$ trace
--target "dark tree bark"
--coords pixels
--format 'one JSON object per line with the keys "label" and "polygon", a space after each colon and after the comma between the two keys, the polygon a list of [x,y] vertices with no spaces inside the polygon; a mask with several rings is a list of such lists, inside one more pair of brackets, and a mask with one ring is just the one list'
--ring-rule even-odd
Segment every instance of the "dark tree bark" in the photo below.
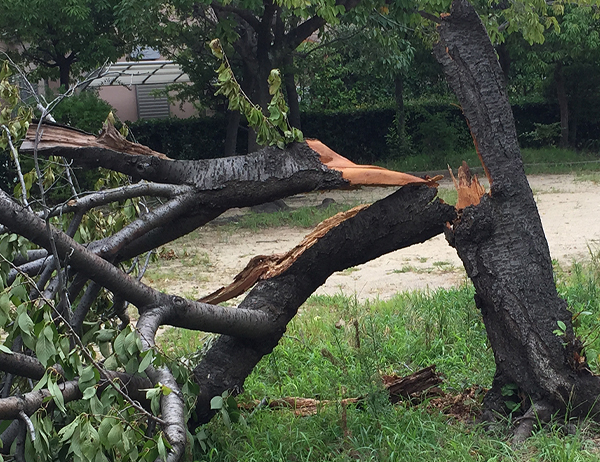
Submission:
{"label": "dark tree bark", "polygon": [[[476,289],[475,301],[481,311],[496,362],[496,372],[492,387],[485,399],[486,418],[493,419],[493,411],[505,411],[501,388],[507,384],[516,384],[527,398],[523,404],[527,410],[516,437],[523,437],[530,431],[537,414],[541,420],[548,418],[552,412],[568,410],[574,416],[596,416],[600,409],[597,398],[600,393],[600,382],[581,361],[581,345],[574,335],[567,305],[556,293],[550,255],[533,195],[525,176],[512,114],[507,96],[501,69],[484,27],[472,6],[465,0],[454,0],[450,16],[443,17],[439,27],[440,41],[434,48],[435,55],[443,66],[449,83],[459,98],[491,185],[490,193],[482,197],[479,205],[466,207],[447,233],[448,240],[456,249]],[[567,326],[565,335],[561,337],[554,334],[559,320]]]}
{"label": "dark tree bark", "polygon": [[377,202],[334,228],[301,255],[288,270],[278,276],[258,284],[248,295],[239,307],[254,310],[270,306],[278,308],[279,317],[271,335],[251,340],[229,336],[221,336],[196,368],[194,374],[201,389],[197,404],[195,425],[208,422],[215,413],[210,407],[210,399],[228,389],[237,394],[242,390],[244,381],[261,358],[272,351],[285,331],[287,323],[293,318],[301,304],[334,272],[366,262],[391,251],[425,241],[442,232],[446,222],[452,221],[455,215],[454,208],[435,200],[436,190],[425,186],[406,186],[390,196]]}

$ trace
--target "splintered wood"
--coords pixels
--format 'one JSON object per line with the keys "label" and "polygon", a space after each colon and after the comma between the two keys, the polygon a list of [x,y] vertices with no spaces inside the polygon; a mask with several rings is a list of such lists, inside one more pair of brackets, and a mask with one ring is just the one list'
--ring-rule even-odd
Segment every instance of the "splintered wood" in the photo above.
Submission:
{"label": "splintered wood", "polygon": [[[324,221],[298,245],[286,254],[264,255],[254,256],[247,265],[234,279],[232,283],[199,300],[200,302],[216,304],[230,299],[242,294],[260,280],[266,280],[282,273],[307,249],[334,227],[365,209],[369,205],[361,205],[346,212],[342,212]],[[337,153],[318,140],[310,139],[305,141],[311,149],[319,154],[321,162],[329,168],[342,172],[342,176],[353,186],[389,186],[426,185],[434,187],[443,176],[420,178],[415,176],[370,165],[358,165]]]}
{"label": "splintered wood", "polygon": [[466,162],[464,161],[457,171],[458,181],[455,177],[450,167],[448,166],[449,173],[453,181],[458,194],[456,209],[460,210],[470,205],[476,205],[480,203],[481,198],[485,193],[485,189],[479,182],[476,174],[472,174]]}
{"label": "splintered wood", "polygon": [[[435,370],[436,366],[432,365],[405,377],[401,377],[394,375],[382,375],[383,384],[389,393],[390,402],[394,404],[406,400],[421,400],[425,397],[440,396],[445,395],[437,385],[441,384],[442,380]],[[294,397],[285,397],[262,403],[255,401],[251,403],[239,404],[239,407],[248,410],[264,405],[272,409],[288,409],[298,416],[308,416],[316,414],[319,410],[328,405],[340,403],[343,407],[349,404],[357,404],[364,400],[364,397],[350,398],[339,400],[319,400],[310,398]]]}
{"label": "splintered wood", "polygon": [[[37,148],[41,150],[60,147],[81,148],[106,148],[126,154],[152,156],[163,159],[170,160],[166,155],[155,151],[143,145],[127,141],[111,123],[104,124],[103,128],[98,137],[69,127],[44,122],[40,132]],[[24,151],[33,151],[36,147],[36,142],[37,124],[31,124],[21,148]]]}
{"label": "splintered wood", "polygon": [[319,154],[321,162],[330,169],[340,171],[344,179],[348,180],[351,185],[374,186],[399,186],[423,184],[436,187],[437,182],[444,177],[441,174],[432,178],[421,178],[405,173],[389,170],[382,167],[370,165],[360,165],[353,162],[337,153],[320,141],[315,139],[307,139],[306,142],[310,148]]}
{"label": "splintered wood", "polygon": [[266,256],[262,255],[253,257],[244,269],[235,277],[233,282],[227,286],[221,288],[207,296],[199,300],[201,302],[215,304],[223,302],[242,294],[260,280],[266,280],[281,274],[290,267],[295,260],[332,229],[344,221],[354,216],[361,211],[369,207],[369,204],[363,204],[344,212],[339,213],[323,221],[296,246],[286,253]]}

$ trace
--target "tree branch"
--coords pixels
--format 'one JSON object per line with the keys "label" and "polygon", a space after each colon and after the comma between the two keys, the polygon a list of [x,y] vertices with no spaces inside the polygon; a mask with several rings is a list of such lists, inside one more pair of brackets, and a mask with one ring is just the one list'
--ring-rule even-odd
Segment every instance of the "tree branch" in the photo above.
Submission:
{"label": "tree branch", "polygon": [[226,390],[241,391],[245,379],[261,358],[276,346],[288,323],[296,313],[299,306],[334,272],[363,263],[386,253],[424,241],[442,232],[446,223],[453,220],[456,212],[453,207],[434,199],[437,190],[424,186],[406,186],[386,198],[379,201],[333,228],[310,247],[285,271],[278,276],[258,283],[241,304],[239,308],[256,309],[268,303],[277,308],[279,316],[271,334],[255,340],[221,336],[194,370],[197,383],[202,385],[197,406],[196,424],[206,423],[214,413],[210,408],[210,399]]}

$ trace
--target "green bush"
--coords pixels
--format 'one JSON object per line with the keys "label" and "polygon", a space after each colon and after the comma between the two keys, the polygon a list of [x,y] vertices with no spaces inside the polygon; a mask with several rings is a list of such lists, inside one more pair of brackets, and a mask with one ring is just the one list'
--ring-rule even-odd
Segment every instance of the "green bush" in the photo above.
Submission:
{"label": "green bush", "polygon": [[94,134],[98,134],[109,113],[115,110],[110,104],[100,98],[96,91],[86,90],[64,99],[56,106],[52,112],[54,119],[58,122]]}

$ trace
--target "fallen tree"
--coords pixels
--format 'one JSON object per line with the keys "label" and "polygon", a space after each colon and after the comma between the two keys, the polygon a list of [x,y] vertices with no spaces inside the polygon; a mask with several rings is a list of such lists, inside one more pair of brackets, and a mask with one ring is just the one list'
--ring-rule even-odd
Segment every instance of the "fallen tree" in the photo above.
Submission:
{"label": "fallen tree", "polygon": [[[59,156],[74,166],[101,167],[129,176],[133,183],[74,197],[51,208],[45,201],[45,183],[38,167],[39,211],[0,192],[0,214],[3,293],[0,297],[1,321],[8,335],[0,356],[0,369],[4,372],[0,405],[3,451],[14,453],[16,460],[26,460],[33,451],[49,459],[73,452],[85,460],[113,458],[180,461],[187,443],[188,430],[209,421],[215,412],[210,400],[227,392],[237,394],[259,360],[274,349],[301,304],[333,273],[443,233],[457,250],[476,289],[476,305],[481,309],[497,364],[495,380],[485,400],[485,420],[506,411],[501,392],[505,385],[515,386],[528,399],[516,439],[528,435],[535,419],[546,420],[554,412],[570,409],[577,416],[595,415],[600,382],[586,367],[581,345],[574,335],[567,306],[556,294],[548,248],[535,204],[523,170],[513,120],[497,58],[479,18],[466,0],[455,0],[450,14],[440,19],[440,42],[434,50],[459,98],[492,188],[486,195],[463,168],[457,183],[462,187],[460,211],[439,201],[431,181],[405,177],[404,186],[387,198],[332,220],[286,256],[256,261],[233,285],[200,302],[157,291],[141,282],[146,252],[192,231],[232,207],[251,206],[302,192],[386,181],[380,168],[351,165],[304,143],[293,143],[285,149],[267,148],[248,156],[202,161],[176,161],[124,140],[109,123],[99,139],[61,126],[42,124],[31,128],[22,149],[38,159]],[[155,348],[158,328],[166,325],[221,334],[190,371]],[[139,209],[105,235],[94,234],[87,217],[108,204]],[[56,427],[71,400],[82,400],[90,411]],[[215,302],[254,286],[238,307],[219,306]],[[126,314],[127,303],[134,304],[140,316],[133,330]],[[96,225],[109,230],[108,221],[96,217]],[[154,206],[140,202],[142,197],[154,198]],[[29,248],[23,238],[39,248]],[[130,409],[126,418],[119,410]]]}
{"label": "fallen tree", "polygon": [[[300,305],[334,272],[362,263],[385,253],[426,240],[443,231],[444,223],[453,219],[455,209],[436,200],[432,181],[346,162],[330,170],[331,157],[320,155],[305,144],[293,144],[284,151],[270,147],[249,156],[208,161],[173,161],[160,154],[125,141],[110,124],[98,139],[62,126],[44,124],[31,128],[21,150],[42,157],[60,156],[83,168],[100,166],[130,176],[136,183],[91,193],[36,213],[0,192],[0,221],[7,229],[41,248],[17,255],[18,245],[5,255],[12,264],[5,281],[12,286],[36,278],[27,302],[19,304],[14,291],[9,291],[8,324],[13,318],[11,311],[31,321],[15,322],[8,343],[14,351],[1,353],[6,357],[4,390],[11,390],[0,403],[0,418],[18,420],[1,436],[7,450],[25,429],[19,423],[39,414],[52,412],[43,399],[52,396],[59,412],[70,400],[92,400],[116,389],[123,405],[134,405],[140,416],[150,422],[141,426],[145,431],[157,424],[170,448],[162,454],[169,460],[180,460],[185,448],[188,428],[208,421],[214,412],[210,405],[212,398],[226,390],[239,390],[258,361],[275,347]],[[238,307],[225,307],[158,292],[123,270],[122,264],[201,226],[231,207],[249,206],[306,191],[356,185],[363,177],[361,171],[376,172],[379,182],[409,184],[393,195],[368,207],[364,206],[334,218],[273,266]],[[222,334],[192,372],[199,391],[193,398],[195,408],[189,421],[182,386],[182,378],[173,374],[168,361],[154,350],[156,331],[166,325]],[[73,238],[82,225],[85,215],[96,208],[145,196],[163,200],[110,235],[82,243]],[[45,355],[33,337],[39,323],[48,342],[60,344],[61,338],[83,353],[74,366],[58,348]],[[28,376],[38,381],[39,395],[8,396],[22,389],[12,385],[13,375]],[[110,317],[129,322],[125,313],[126,303],[134,304],[139,314],[135,329],[115,325]],[[98,319],[92,302],[99,297],[101,288],[110,293],[106,319]],[[86,451],[109,450],[108,437],[101,436]],[[140,388],[146,389],[159,405],[152,408],[150,399],[140,399]],[[16,457],[26,457],[25,445],[15,444]],[[64,232],[57,227],[57,217],[72,217],[64,223]],[[44,305],[45,316],[36,317],[35,306]],[[89,423],[75,420],[79,432]],[[20,366],[10,358],[29,358]],[[97,348],[104,354],[100,360],[94,359]],[[23,353],[31,350],[38,359]],[[70,451],[79,447],[67,442]],[[111,414],[108,407],[98,414]],[[107,417],[96,422],[101,428]],[[128,384],[138,384],[131,393]],[[25,408],[25,415],[15,411]]]}

